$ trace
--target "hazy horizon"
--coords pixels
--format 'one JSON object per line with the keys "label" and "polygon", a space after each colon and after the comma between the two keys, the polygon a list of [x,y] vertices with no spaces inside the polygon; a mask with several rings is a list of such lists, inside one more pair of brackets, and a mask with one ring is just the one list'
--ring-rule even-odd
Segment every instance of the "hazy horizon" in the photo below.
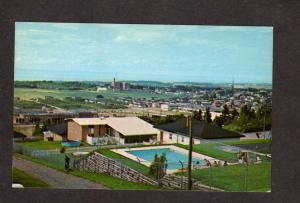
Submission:
{"label": "hazy horizon", "polygon": [[236,83],[263,84],[272,84],[272,55],[273,27],[237,26],[212,26],[178,25],[97,24],[71,23],[16,23],[15,58],[15,81],[31,80],[74,81],[97,81],[108,82],[115,78],[121,81],[149,81],[168,82],[227,83],[231,83],[233,77]]}
{"label": "hazy horizon", "polygon": [[[154,80],[117,80],[116,78],[116,82],[123,82],[121,81],[128,82],[149,82],[166,83],[197,83],[202,84],[200,83],[215,84],[232,84],[232,81],[226,82],[198,82],[180,81],[166,81],[166,82]],[[51,81],[56,82],[100,82],[111,83],[113,79],[111,80],[14,80],[16,83],[16,81],[29,82],[47,81],[47,82]],[[272,85],[272,83],[262,82],[255,83],[247,82],[234,82],[234,84],[261,84]]]}

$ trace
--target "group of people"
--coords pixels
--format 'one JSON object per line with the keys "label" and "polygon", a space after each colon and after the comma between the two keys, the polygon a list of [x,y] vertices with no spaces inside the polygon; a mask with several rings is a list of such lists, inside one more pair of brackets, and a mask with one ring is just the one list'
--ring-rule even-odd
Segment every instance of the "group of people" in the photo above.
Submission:
{"label": "group of people", "polygon": [[211,166],[218,167],[222,166],[226,166],[228,165],[227,161],[224,161],[223,165],[222,164],[220,160],[218,161],[214,160],[213,164],[211,164],[211,163],[208,159],[204,159],[205,163],[205,166],[210,167]]}

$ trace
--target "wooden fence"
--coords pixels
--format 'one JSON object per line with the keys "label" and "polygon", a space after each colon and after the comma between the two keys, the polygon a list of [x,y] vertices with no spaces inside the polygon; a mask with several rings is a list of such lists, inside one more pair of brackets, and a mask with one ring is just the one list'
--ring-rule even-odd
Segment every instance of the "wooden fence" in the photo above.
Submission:
{"label": "wooden fence", "polygon": [[[188,186],[188,178],[185,176],[176,175],[172,174],[167,174],[169,175],[166,175],[159,181],[161,186],[168,189],[177,190],[187,190]],[[193,190],[208,191],[223,191],[223,190],[205,185],[202,184],[194,179],[192,179],[192,188]]]}
{"label": "wooden fence", "polygon": [[93,154],[83,159],[77,161],[74,165],[75,168],[79,170],[85,170],[97,173],[106,173],[111,176],[134,182],[138,182],[153,185],[158,185],[158,182],[135,170],[112,159],[101,154],[97,152],[94,152]]}
{"label": "wooden fence", "polygon": [[[184,176],[177,175],[171,174],[166,175],[158,181],[156,181],[137,171],[125,165],[120,163],[115,160],[105,156],[97,152],[95,152],[89,156],[75,162],[73,167],[79,170],[84,170],[93,172],[98,173],[106,173],[111,176],[116,177],[133,182],[138,182],[153,185],[158,185],[166,189],[175,190],[186,190],[188,183],[188,178]],[[193,190],[208,191],[222,191],[222,190],[204,185],[194,179],[193,180],[193,187],[192,185]]]}

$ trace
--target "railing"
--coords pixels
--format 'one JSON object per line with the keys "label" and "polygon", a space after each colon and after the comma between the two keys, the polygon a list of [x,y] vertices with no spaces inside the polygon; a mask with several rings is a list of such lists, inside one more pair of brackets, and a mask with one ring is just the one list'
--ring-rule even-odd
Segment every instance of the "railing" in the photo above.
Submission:
{"label": "railing", "polygon": [[134,182],[139,182],[148,184],[153,185],[158,185],[158,182],[133,169],[115,160],[105,156],[97,152],[94,152],[93,154],[89,156],[75,162],[74,167],[79,170],[92,171],[90,172],[101,173],[106,173],[110,175],[111,176]]}
{"label": "railing", "polygon": [[87,135],[87,139],[86,142],[91,145],[97,145],[95,146],[102,145],[113,145],[119,143],[119,142],[121,138],[120,139],[107,135],[100,137],[92,137]]}

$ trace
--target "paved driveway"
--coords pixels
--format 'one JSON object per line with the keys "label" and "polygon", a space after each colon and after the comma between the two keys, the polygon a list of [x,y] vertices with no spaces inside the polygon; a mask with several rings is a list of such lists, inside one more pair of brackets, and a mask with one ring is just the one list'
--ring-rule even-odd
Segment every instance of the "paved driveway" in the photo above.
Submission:
{"label": "paved driveway", "polygon": [[85,179],[61,172],[33,162],[19,158],[15,157],[13,157],[13,166],[28,173],[29,174],[38,178],[44,181],[54,188],[75,189],[109,189],[102,185]]}

